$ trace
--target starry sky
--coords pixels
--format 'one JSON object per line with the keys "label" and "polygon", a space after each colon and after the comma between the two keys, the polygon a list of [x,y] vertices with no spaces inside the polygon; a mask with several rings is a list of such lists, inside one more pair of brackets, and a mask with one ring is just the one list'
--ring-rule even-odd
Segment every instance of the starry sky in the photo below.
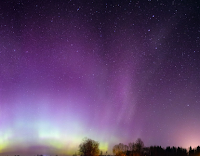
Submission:
{"label": "starry sky", "polygon": [[198,1],[174,0],[143,0],[139,1],[129,0],[101,0],[97,1],[91,0],[44,0],[40,1],[9,0],[0,2],[0,153],[17,151],[45,153],[70,154],[77,152],[78,146],[85,137],[98,141],[103,152],[107,151],[112,155],[112,147],[120,142],[126,144],[133,142],[138,138],[142,139],[145,146],[158,145],[164,147],[168,146],[193,147],[200,145],[200,65],[199,61],[200,57],[200,5]]}

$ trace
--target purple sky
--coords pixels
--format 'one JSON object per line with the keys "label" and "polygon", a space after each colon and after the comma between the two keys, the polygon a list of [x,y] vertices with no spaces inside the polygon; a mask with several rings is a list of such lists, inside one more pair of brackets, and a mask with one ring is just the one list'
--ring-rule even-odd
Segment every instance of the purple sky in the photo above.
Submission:
{"label": "purple sky", "polygon": [[126,144],[140,138],[144,141],[145,146],[158,145],[163,147],[170,146],[178,146],[186,148],[190,146],[195,147],[200,144],[200,112],[200,56],[199,52],[200,46],[200,22],[199,3],[192,2],[160,1],[147,0],[143,1],[114,0],[106,1],[77,1],[73,0],[61,1],[33,1],[13,0],[0,3],[0,153],[19,150],[25,152],[37,151],[44,154],[55,152],[61,154],[72,154],[78,150],[78,146],[85,136],[100,142],[101,151],[112,153],[112,147],[120,142]]}

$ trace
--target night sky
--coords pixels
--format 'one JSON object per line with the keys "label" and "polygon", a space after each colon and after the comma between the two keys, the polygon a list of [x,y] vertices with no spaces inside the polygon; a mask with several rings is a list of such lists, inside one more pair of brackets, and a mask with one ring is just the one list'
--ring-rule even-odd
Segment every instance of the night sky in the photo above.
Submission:
{"label": "night sky", "polygon": [[177,146],[186,148],[200,146],[200,37],[200,5],[198,1],[156,0],[112,0],[108,1],[104,0],[95,1],[91,0],[59,0],[55,1],[39,0],[32,1],[14,0],[0,1],[0,153],[5,152],[16,151],[45,153],[70,154],[77,152],[78,146],[85,137],[98,141],[103,152],[107,151],[112,155],[112,147],[120,142],[126,144],[130,142],[135,142],[137,138],[141,138],[145,146],[158,145],[163,147],[170,146]]}

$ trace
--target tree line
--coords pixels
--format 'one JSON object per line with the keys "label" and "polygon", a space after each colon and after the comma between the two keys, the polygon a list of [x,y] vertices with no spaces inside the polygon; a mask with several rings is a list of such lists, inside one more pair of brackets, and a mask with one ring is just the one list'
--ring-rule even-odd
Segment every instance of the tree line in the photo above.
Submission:
{"label": "tree line", "polygon": [[[200,147],[194,148],[190,147],[188,152],[185,148],[177,147],[171,147],[163,148],[160,146],[155,146],[145,147],[143,142],[140,138],[135,141],[137,142],[132,142],[127,145],[120,143],[114,146],[113,149],[113,154],[117,156],[200,156]],[[99,148],[99,144],[98,142],[88,138],[84,138],[83,142],[79,145],[79,154],[83,156],[94,156],[103,155]],[[107,151],[106,154],[107,156]]]}

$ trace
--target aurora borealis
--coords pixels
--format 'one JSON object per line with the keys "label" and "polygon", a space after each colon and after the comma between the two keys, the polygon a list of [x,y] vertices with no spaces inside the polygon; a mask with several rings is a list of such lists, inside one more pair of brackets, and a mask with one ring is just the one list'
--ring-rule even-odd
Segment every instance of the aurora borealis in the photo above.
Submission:
{"label": "aurora borealis", "polygon": [[76,152],[84,136],[100,142],[100,148],[103,152],[107,151],[112,155],[112,147],[121,142],[126,144],[140,138],[144,141],[145,146],[158,145],[163,147],[170,146],[195,147],[200,145],[200,112],[200,65],[199,61],[200,37],[200,23],[199,2],[147,0],[141,1],[121,0],[80,1],[70,0],[62,1],[44,0],[38,1],[9,0],[0,2],[0,153],[15,151],[44,153],[72,154]]}

